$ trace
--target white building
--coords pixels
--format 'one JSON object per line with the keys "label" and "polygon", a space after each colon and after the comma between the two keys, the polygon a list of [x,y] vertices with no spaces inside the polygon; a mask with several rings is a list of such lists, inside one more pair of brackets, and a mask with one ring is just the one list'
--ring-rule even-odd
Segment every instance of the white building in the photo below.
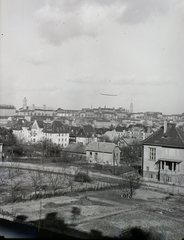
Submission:
{"label": "white building", "polygon": [[68,146],[69,142],[69,131],[64,125],[61,121],[57,120],[56,120],[51,123],[46,125],[44,129],[43,130],[43,135],[44,139],[47,139],[52,142],[64,148],[66,148]]}

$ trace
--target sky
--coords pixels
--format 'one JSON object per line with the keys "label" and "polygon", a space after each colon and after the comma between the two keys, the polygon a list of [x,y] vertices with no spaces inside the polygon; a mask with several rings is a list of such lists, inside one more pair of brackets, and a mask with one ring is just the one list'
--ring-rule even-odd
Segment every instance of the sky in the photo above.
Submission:
{"label": "sky", "polygon": [[[72,109],[107,107],[124,108],[130,110],[130,104],[132,100],[134,112],[157,111],[166,114],[180,114],[184,112],[184,0],[74,0],[0,0],[0,104],[13,104],[18,110],[23,104],[23,98],[27,97],[27,105],[46,106],[55,108]],[[118,96],[100,95],[101,92],[114,94]]]}

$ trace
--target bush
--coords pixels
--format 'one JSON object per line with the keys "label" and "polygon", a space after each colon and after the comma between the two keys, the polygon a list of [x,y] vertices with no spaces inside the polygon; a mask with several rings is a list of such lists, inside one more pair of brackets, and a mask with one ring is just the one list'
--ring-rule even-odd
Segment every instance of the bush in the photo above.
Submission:
{"label": "bush", "polygon": [[91,182],[92,181],[88,174],[79,172],[80,173],[77,173],[75,177],[75,181],[80,182]]}

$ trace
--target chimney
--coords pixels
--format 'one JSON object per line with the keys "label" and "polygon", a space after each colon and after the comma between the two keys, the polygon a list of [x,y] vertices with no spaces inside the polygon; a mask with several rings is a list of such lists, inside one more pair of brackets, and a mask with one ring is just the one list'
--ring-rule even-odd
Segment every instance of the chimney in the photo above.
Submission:
{"label": "chimney", "polygon": [[167,131],[167,121],[164,121],[164,135]]}

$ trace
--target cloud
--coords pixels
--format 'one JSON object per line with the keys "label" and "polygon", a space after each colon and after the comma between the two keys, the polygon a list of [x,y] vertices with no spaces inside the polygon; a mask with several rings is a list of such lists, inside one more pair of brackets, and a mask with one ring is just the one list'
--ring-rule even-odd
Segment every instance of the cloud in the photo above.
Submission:
{"label": "cloud", "polygon": [[174,80],[170,78],[166,78],[152,77],[147,77],[147,78],[139,80],[136,81],[137,86],[138,85],[149,86],[159,86],[168,85],[175,84],[175,81]]}
{"label": "cloud", "polygon": [[34,51],[28,52],[26,56],[25,57],[26,61],[34,65],[38,65],[45,64],[47,62],[44,57],[42,51],[38,50],[39,51]]}
{"label": "cloud", "polygon": [[133,76],[129,76],[121,78],[113,80],[112,79],[112,84],[117,85],[133,85],[135,82],[135,77]]}
{"label": "cloud", "polygon": [[17,85],[19,84],[17,84],[14,89],[17,91],[34,92],[55,92],[59,89],[58,88],[56,85],[49,83],[38,84],[37,82],[35,83],[32,82],[29,86],[29,88],[27,84]]}
{"label": "cloud", "polygon": [[167,12],[169,7],[169,5],[168,0],[139,0],[133,1],[125,0],[120,3],[123,3],[121,7],[117,10],[117,20],[121,23],[135,24],[137,23],[144,22],[151,16],[155,14],[162,13],[162,14]]}
{"label": "cloud", "polygon": [[90,5],[86,5],[76,4],[76,9],[73,7],[69,10],[66,5],[63,9],[60,5],[56,6],[57,5],[51,5],[47,4],[40,9],[36,12],[36,17],[38,29],[40,34],[42,38],[44,38],[47,43],[54,45],[60,45],[64,42],[82,36],[95,37],[97,34],[96,26],[96,22],[94,18],[94,13],[95,9],[90,7]]}

